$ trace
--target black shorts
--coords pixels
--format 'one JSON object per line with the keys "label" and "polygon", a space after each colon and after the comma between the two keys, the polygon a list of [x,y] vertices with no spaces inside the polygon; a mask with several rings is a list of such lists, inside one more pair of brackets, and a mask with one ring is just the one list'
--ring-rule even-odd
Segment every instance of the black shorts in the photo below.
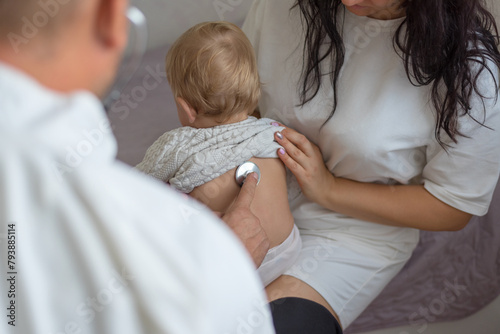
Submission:
{"label": "black shorts", "polygon": [[342,334],[342,329],[336,318],[323,306],[315,302],[305,299],[293,297],[287,297],[273,301],[270,303],[275,329],[277,334]]}

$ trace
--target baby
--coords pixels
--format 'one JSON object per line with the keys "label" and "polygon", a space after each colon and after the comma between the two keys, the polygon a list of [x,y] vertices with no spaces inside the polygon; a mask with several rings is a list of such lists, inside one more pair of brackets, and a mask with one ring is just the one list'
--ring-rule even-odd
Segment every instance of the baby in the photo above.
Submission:
{"label": "baby", "polygon": [[196,25],[183,34],[173,45],[167,54],[166,63],[167,78],[171,86],[176,102],[179,119],[183,127],[164,133],[148,150],[144,159],[136,168],[158,179],[168,183],[175,188],[196,198],[214,211],[225,212],[238,195],[240,188],[235,179],[236,168],[248,160],[254,163],[260,168],[261,177],[252,205],[252,211],[258,216],[272,246],[258,270],[265,286],[278,277],[294,263],[301,247],[301,239],[288,205],[285,167],[278,158],[277,151],[280,147],[274,140],[274,133],[283,129],[271,125],[272,119],[260,119],[250,116],[256,108],[260,95],[260,83],[254,51],[248,39],[237,26],[224,22],[209,22]]}

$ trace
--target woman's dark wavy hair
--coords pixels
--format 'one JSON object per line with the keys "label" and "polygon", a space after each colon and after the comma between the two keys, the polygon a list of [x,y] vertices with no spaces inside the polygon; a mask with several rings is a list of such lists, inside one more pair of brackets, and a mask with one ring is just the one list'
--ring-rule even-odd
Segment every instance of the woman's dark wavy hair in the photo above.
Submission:
{"label": "woman's dark wavy hair", "polygon": [[[498,50],[498,29],[493,16],[486,8],[484,0],[403,0],[401,5],[406,11],[406,17],[397,30],[393,38],[394,49],[401,55],[409,81],[416,86],[431,85],[432,103],[437,112],[435,135],[440,145],[445,146],[441,135],[443,130],[456,144],[458,136],[464,136],[458,129],[458,118],[466,114],[470,115],[472,95],[476,94],[484,99],[478,87],[478,78],[486,70],[493,77],[498,95],[498,84],[493,76],[497,68],[491,68],[491,62],[500,68],[500,54]],[[339,75],[345,59],[345,49],[339,29],[342,25],[344,7],[341,0],[298,0],[293,8],[300,8],[305,29],[304,60],[300,93],[302,106],[313,99],[318,93],[323,75],[329,75],[334,89],[333,110],[325,123],[331,119],[337,107],[338,101],[337,90]],[[320,64],[326,59],[330,59],[331,65],[329,73],[321,73]],[[479,120],[474,119],[478,123],[485,124]]]}

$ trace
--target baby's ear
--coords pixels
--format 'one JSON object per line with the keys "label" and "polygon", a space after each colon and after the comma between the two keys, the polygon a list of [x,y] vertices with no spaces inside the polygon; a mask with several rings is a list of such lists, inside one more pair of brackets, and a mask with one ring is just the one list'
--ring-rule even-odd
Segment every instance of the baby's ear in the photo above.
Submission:
{"label": "baby's ear", "polygon": [[176,100],[178,104],[187,117],[188,120],[190,124],[194,123],[198,115],[198,112],[186,101],[182,98],[177,96]]}

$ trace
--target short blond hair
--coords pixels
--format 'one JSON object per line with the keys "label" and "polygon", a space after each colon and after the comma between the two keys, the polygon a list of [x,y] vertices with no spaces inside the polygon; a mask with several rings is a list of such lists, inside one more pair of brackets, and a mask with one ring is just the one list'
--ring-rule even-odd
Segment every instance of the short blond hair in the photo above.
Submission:
{"label": "short blond hair", "polygon": [[254,49],[242,30],[234,24],[226,22],[205,22],[192,27],[187,31],[173,44],[166,57],[166,67],[167,77],[175,97],[181,97],[197,111],[207,115],[216,116],[223,120],[242,112],[252,113],[257,106],[260,95],[260,82]]}

